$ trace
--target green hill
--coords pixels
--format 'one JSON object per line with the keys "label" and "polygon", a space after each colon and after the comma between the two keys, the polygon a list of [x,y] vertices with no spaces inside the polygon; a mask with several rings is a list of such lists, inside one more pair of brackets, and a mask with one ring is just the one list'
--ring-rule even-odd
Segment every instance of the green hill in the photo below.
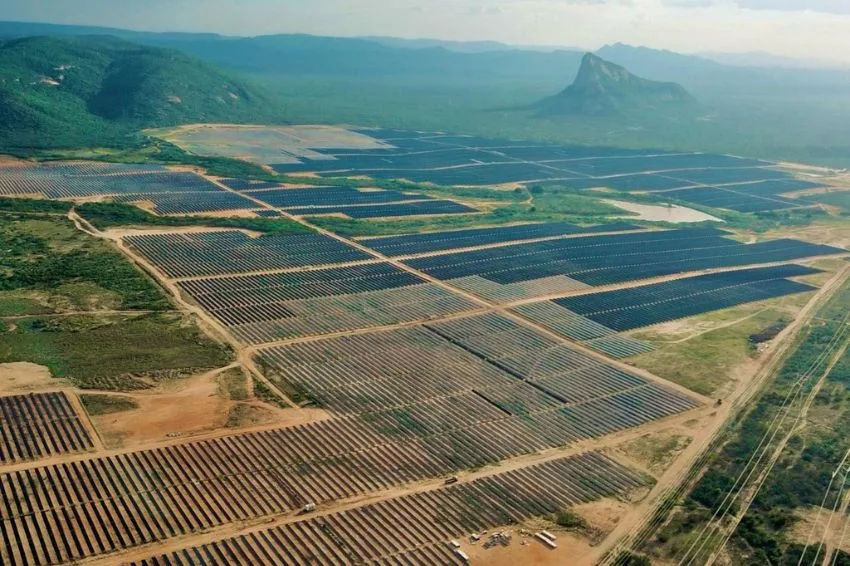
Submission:
{"label": "green hill", "polygon": [[567,115],[584,115],[609,116],[633,113],[637,111],[645,112],[693,109],[696,105],[696,100],[681,86],[675,83],[651,81],[631,74],[626,68],[606,61],[596,55],[589,53],[584,56],[574,83],[560,93],[538,103],[539,114],[544,116]]}
{"label": "green hill", "polygon": [[0,148],[29,148],[126,144],[127,137],[141,128],[202,121],[251,122],[275,121],[274,105],[264,92],[210,65],[174,50],[143,46],[107,37],[87,37],[65,38],[31,37],[0,42]]}

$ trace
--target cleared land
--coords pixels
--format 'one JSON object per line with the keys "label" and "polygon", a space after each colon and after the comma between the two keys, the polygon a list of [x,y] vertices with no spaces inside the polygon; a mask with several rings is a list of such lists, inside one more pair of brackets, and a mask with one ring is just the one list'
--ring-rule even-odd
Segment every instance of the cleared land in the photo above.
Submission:
{"label": "cleared land", "polygon": [[[92,455],[54,454],[38,462],[15,462],[0,469],[3,564],[82,562],[154,564],[227,563],[464,563],[451,540],[478,532],[512,530],[513,544],[486,549],[465,539],[459,547],[479,563],[591,562],[645,514],[730,413],[680,384],[709,389],[628,364],[675,337],[658,332],[665,320],[693,316],[726,318],[714,329],[781,343],[789,333],[770,327],[813,295],[825,294],[829,275],[791,262],[814,261],[833,271],[846,252],[825,236],[806,241],[705,228],[649,231],[633,224],[604,222],[616,210],[581,192],[605,179],[627,190],[670,190],[704,183],[759,186],[761,198],[775,200],[766,185],[795,188],[773,164],[734,157],[553,146],[391,130],[337,131],[319,128],[274,132],[296,137],[291,155],[329,178],[340,163],[350,164],[347,175],[366,173],[378,180],[309,178],[215,179],[191,172],[54,166],[54,175],[89,198],[110,197],[156,205],[158,216],[116,203],[92,203],[39,213],[69,216],[71,235],[44,234],[44,247],[61,249],[77,238],[111,251],[113,243],[172,295],[157,308],[118,310],[127,292],[97,269],[90,278],[36,279],[3,292],[1,342],[11,335],[17,359],[41,362],[68,379],[54,382],[68,395],[78,387],[122,389],[121,394],[94,390],[81,397],[98,437]],[[312,222],[313,210],[419,208],[456,199],[488,212],[429,220],[359,221],[391,236],[353,240]],[[554,184],[497,190],[393,184],[399,170],[418,178],[487,181],[539,173]],[[154,184],[160,174],[186,190],[90,194],[106,176],[133,178],[126,185]],[[265,131],[218,127],[202,133],[255,141],[266,146]],[[203,206],[213,217],[163,216],[166,201]],[[532,537],[540,529],[555,531],[563,548],[551,552]],[[219,210],[201,192],[230,203],[248,200],[251,209]],[[729,314],[753,304],[771,309],[774,318]],[[24,174],[23,188],[40,174],[51,185],[44,166]],[[576,186],[566,190],[550,177],[567,173]],[[645,341],[624,333],[651,324]],[[32,374],[19,387],[42,387],[43,378]],[[430,232],[398,235],[399,227],[427,227]],[[585,215],[580,224],[564,221],[572,209]],[[694,328],[684,343],[712,337]],[[513,226],[474,226],[495,219]],[[229,344],[213,343],[199,327]],[[554,306],[571,315],[551,317]],[[28,273],[22,260],[13,272]],[[308,503],[314,515],[298,514]],[[133,276],[154,285],[132,267]]]}

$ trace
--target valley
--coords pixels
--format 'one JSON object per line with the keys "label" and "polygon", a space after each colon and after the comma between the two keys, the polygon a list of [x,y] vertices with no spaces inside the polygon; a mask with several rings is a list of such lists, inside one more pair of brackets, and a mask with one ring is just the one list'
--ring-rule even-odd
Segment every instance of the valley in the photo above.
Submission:
{"label": "valley", "polygon": [[0,21],[0,565],[498,565],[849,564],[847,408],[850,178],[847,173],[850,75],[841,69],[732,66],[746,54],[691,55],[614,43],[589,51],[474,42],[289,34],[242,37],[190,32],[158,32]]}

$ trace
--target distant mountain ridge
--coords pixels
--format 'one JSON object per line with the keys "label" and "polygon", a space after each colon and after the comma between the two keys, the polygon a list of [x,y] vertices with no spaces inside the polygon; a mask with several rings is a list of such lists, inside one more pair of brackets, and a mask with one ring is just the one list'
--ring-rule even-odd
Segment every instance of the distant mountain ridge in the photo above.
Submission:
{"label": "distant mountain ridge", "polygon": [[[412,41],[389,38],[346,38],[288,34],[253,37],[230,37],[207,33],[156,33],[104,28],[19,22],[0,22],[0,39],[37,35],[66,36],[99,34],[110,35],[141,44],[175,49],[214,64],[256,74],[365,79],[386,77],[437,80],[499,81],[507,79],[549,87],[555,87],[564,73],[578,72],[583,52],[566,48],[549,51],[538,51],[508,46],[503,49],[491,42],[444,42],[433,40]],[[677,82],[702,99],[708,96],[761,95],[772,96],[779,90],[785,93],[808,93],[816,89],[850,90],[850,72],[818,69],[741,67],[723,64],[703,57],[617,43],[605,46],[595,52],[602,58],[623,66],[639,76],[654,80]]]}
{"label": "distant mountain ridge", "polygon": [[583,115],[612,116],[644,110],[680,109],[696,106],[696,101],[682,86],[675,83],[653,81],[633,75],[626,68],[607,61],[592,53],[587,53],[584,57],[574,82],[562,92],[539,102],[536,106],[541,116],[568,115]]}

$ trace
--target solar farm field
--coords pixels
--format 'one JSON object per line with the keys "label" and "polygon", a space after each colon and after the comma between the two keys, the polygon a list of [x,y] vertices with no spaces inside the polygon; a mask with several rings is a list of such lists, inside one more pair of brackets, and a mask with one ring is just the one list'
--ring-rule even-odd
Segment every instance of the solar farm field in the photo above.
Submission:
{"label": "solar farm field", "polygon": [[[625,332],[717,310],[719,326],[740,315],[729,308],[791,295],[781,315],[792,317],[827,294],[845,269],[846,241],[833,226],[782,224],[743,228],[736,215],[722,215],[727,227],[661,228],[638,216],[530,209],[565,193],[565,208],[597,187],[656,193],[680,200],[729,195],[723,206],[764,210],[759,203],[807,202],[785,195],[818,186],[760,160],[723,155],[570,146],[388,129],[210,127],[183,128],[183,143],[217,155],[230,153],[272,163],[278,172],[350,179],[256,176],[260,180],[214,177],[160,167],[79,163],[0,166],[0,186],[14,194],[56,199],[112,199],[171,215],[213,212],[225,222],[194,225],[197,219],[77,228],[116,247],[161,284],[175,327],[189,319],[213,339],[220,361],[180,369],[122,374],[151,384],[144,391],[96,392],[78,416],[73,386],[60,381],[64,367],[40,350],[50,367],[29,367],[35,389],[0,396],[0,564],[429,564],[536,564],[596,563],[625,531],[639,527],[729,418],[738,393],[710,394],[633,357],[658,355],[681,338],[647,332],[643,342]],[[71,299],[81,286],[71,279],[67,303],[47,304],[38,287],[0,290],[0,355],[6,333],[108,328],[120,317],[153,315],[115,310],[106,291],[82,313]],[[448,189],[364,180],[363,174],[379,179],[405,178],[447,185],[474,185],[532,181],[543,189],[500,188],[500,198],[487,199],[485,189]],[[92,364],[152,356],[143,337],[116,352],[105,346]],[[784,345],[746,352],[751,366],[766,367]],[[482,531],[514,533],[513,548],[490,548]],[[284,232],[252,216],[284,219],[304,230]],[[559,548],[544,546],[531,532],[557,533]],[[49,234],[52,218],[46,214],[31,222]],[[735,368],[743,391],[756,381]],[[162,346],[152,355],[169,360],[171,346]],[[467,216],[416,219],[433,213]],[[331,213],[350,219],[314,219]],[[375,229],[344,231],[352,224]]]}
{"label": "solar farm field", "polygon": [[321,187],[317,186],[308,188],[249,190],[243,192],[275,207],[289,210],[306,207],[337,206],[392,203],[425,200],[429,200],[430,196],[418,194],[408,194],[396,191],[382,190],[363,191],[348,187]]}
{"label": "solar farm field", "polygon": [[766,161],[726,155],[669,152],[551,145],[440,134],[375,130],[358,130],[382,143],[379,147],[354,151],[328,148],[319,151],[321,159],[302,158],[298,163],[282,163],[274,167],[281,173],[315,172],[330,177],[364,175],[377,179],[403,179],[414,182],[464,186],[497,185],[516,183],[566,186],[580,189],[609,188],[622,191],[653,192],[677,191],[670,197],[700,205],[743,212],[756,212],[808,206],[805,202],[780,198],[779,194],[821,186],[817,180],[802,180]]}
{"label": "solar farm field", "polygon": [[673,280],[660,283],[519,305],[514,308],[515,312],[561,335],[613,357],[628,357],[651,350],[651,345],[625,336],[616,336],[617,333],[730,307],[794,294],[814,291],[815,287],[788,279],[820,273],[818,269],[798,265],[787,264],[766,268],[744,269]]}
{"label": "solar farm field", "polygon": [[184,280],[178,283],[181,290],[200,304],[244,343],[265,343],[289,338],[394,324],[474,309],[476,305],[463,297],[453,294],[430,282],[385,263],[373,263],[361,265],[295,272]]}
{"label": "solar farm field", "polygon": [[694,188],[669,191],[664,194],[676,199],[704,206],[734,210],[740,212],[757,212],[794,208],[807,205],[796,200],[773,196],[766,197],[729,190],[721,187],[715,188],[701,188]]}
{"label": "solar farm field", "polygon": [[850,212],[850,191],[834,191],[821,194],[812,195],[805,198],[809,201],[815,203],[820,203],[841,208],[844,212]]}
{"label": "solar farm field", "polygon": [[101,164],[85,163],[61,165],[41,164],[14,165],[0,168],[0,195],[6,196],[21,195],[36,195],[52,199],[79,198],[97,196],[113,196],[127,194],[149,194],[189,192],[196,193],[221,191],[217,185],[194,173],[170,171],[161,166],[148,165]]}
{"label": "solar farm field", "polygon": [[162,215],[179,214],[186,214],[244,210],[250,210],[258,207],[257,203],[242,197],[236,194],[222,191],[216,192],[195,192],[119,195],[114,197],[117,202],[138,203],[150,202],[155,212]]}
{"label": "solar farm field", "polygon": [[[413,494],[314,519],[307,519],[251,534],[136,562],[137,566],[158,566],[168,564],[195,564],[208,561],[238,564],[357,564],[368,563],[391,564],[467,564],[447,541],[510,523],[517,523],[546,511],[550,513],[607,497],[626,497],[632,490],[646,485],[646,478],[595,452],[549,461],[518,471],[502,473],[461,485]],[[592,483],[585,480],[590,474],[596,479]]]}
{"label": "solar farm field", "polygon": [[[594,411],[614,417],[615,410],[621,412],[609,426],[611,431],[693,408],[694,401],[589,355],[502,316],[488,313],[428,324],[424,327],[343,338],[330,338],[320,342],[277,347],[260,351],[265,366],[271,368],[273,376],[287,387],[296,387],[336,414],[357,414],[381,430],[404,436],[459,429],[487,422],[496,427],[498,420],[511,429],[524,429],[557,446],[606,433],[596,427],[584,428],[583,423],[566,424],[572,414]],[[549,429],[552,422],[561,422],[560,433]],[[629,409],[635,399],[643,399],[642,405]],[[650,390],[657,401],[646,404]]]}
{"label": "solar farm field", "polygon": [[301,216],[335,214],[340,214],[357,219],[436,215],[477,213],[478,210],[467,205],[450,200],[433,200],[377,205],[305,207],[290,210],[293,215]]}
{"label": "solar farm field", "polygon": [[646,286],[555,300],[556,304],[616,331],[622,331],[740,304],[814,290],[811,286],[786,279],[820,272],[806,266],[784,265],[775,267],[734,271],[682,279]]}
{"label": "solar farm field", "polygon": [[472,229],[361,239],[361,243],[387,256],[396,257],[412,255],[515,241],[550,238],[576,234],[584,234],[596,232],[614,232],[638,229],[634,226],[626,223],[615,223],[586,227],[582,227],[566,222],[551,222],[547,223],[515,225],[504,227]]}
{"label": "solar farm field", "polygon": [[240,231],[217,231],[213,232],[182,233],[133,236],[127,238],[126,242],[146,259],[170,277],[188,277],[312,266],[317,266],[371,259],[369,255],[329,237],[315,234],[251,237]]}
{"label": "solar farm field", "polygon": [[0,396],[0,465],[25,460],[33,460],[53,455],[88,451],[94,447],[91,437],[64,393],[40,393],[23,395]]}
{"label": "solar farm field", "polygon": [[842,249],[789,239],[743,244],[729,238],[723,231],[713,228],[700,228],[604,235],[594,235],[511,245],[410,259],[405,263],[413,268],[480,296],[496,300],[533,298],[558,293],[551,283],[559,281],[564,292],[712,268],[721,268],[787,261],[843,253]]}

